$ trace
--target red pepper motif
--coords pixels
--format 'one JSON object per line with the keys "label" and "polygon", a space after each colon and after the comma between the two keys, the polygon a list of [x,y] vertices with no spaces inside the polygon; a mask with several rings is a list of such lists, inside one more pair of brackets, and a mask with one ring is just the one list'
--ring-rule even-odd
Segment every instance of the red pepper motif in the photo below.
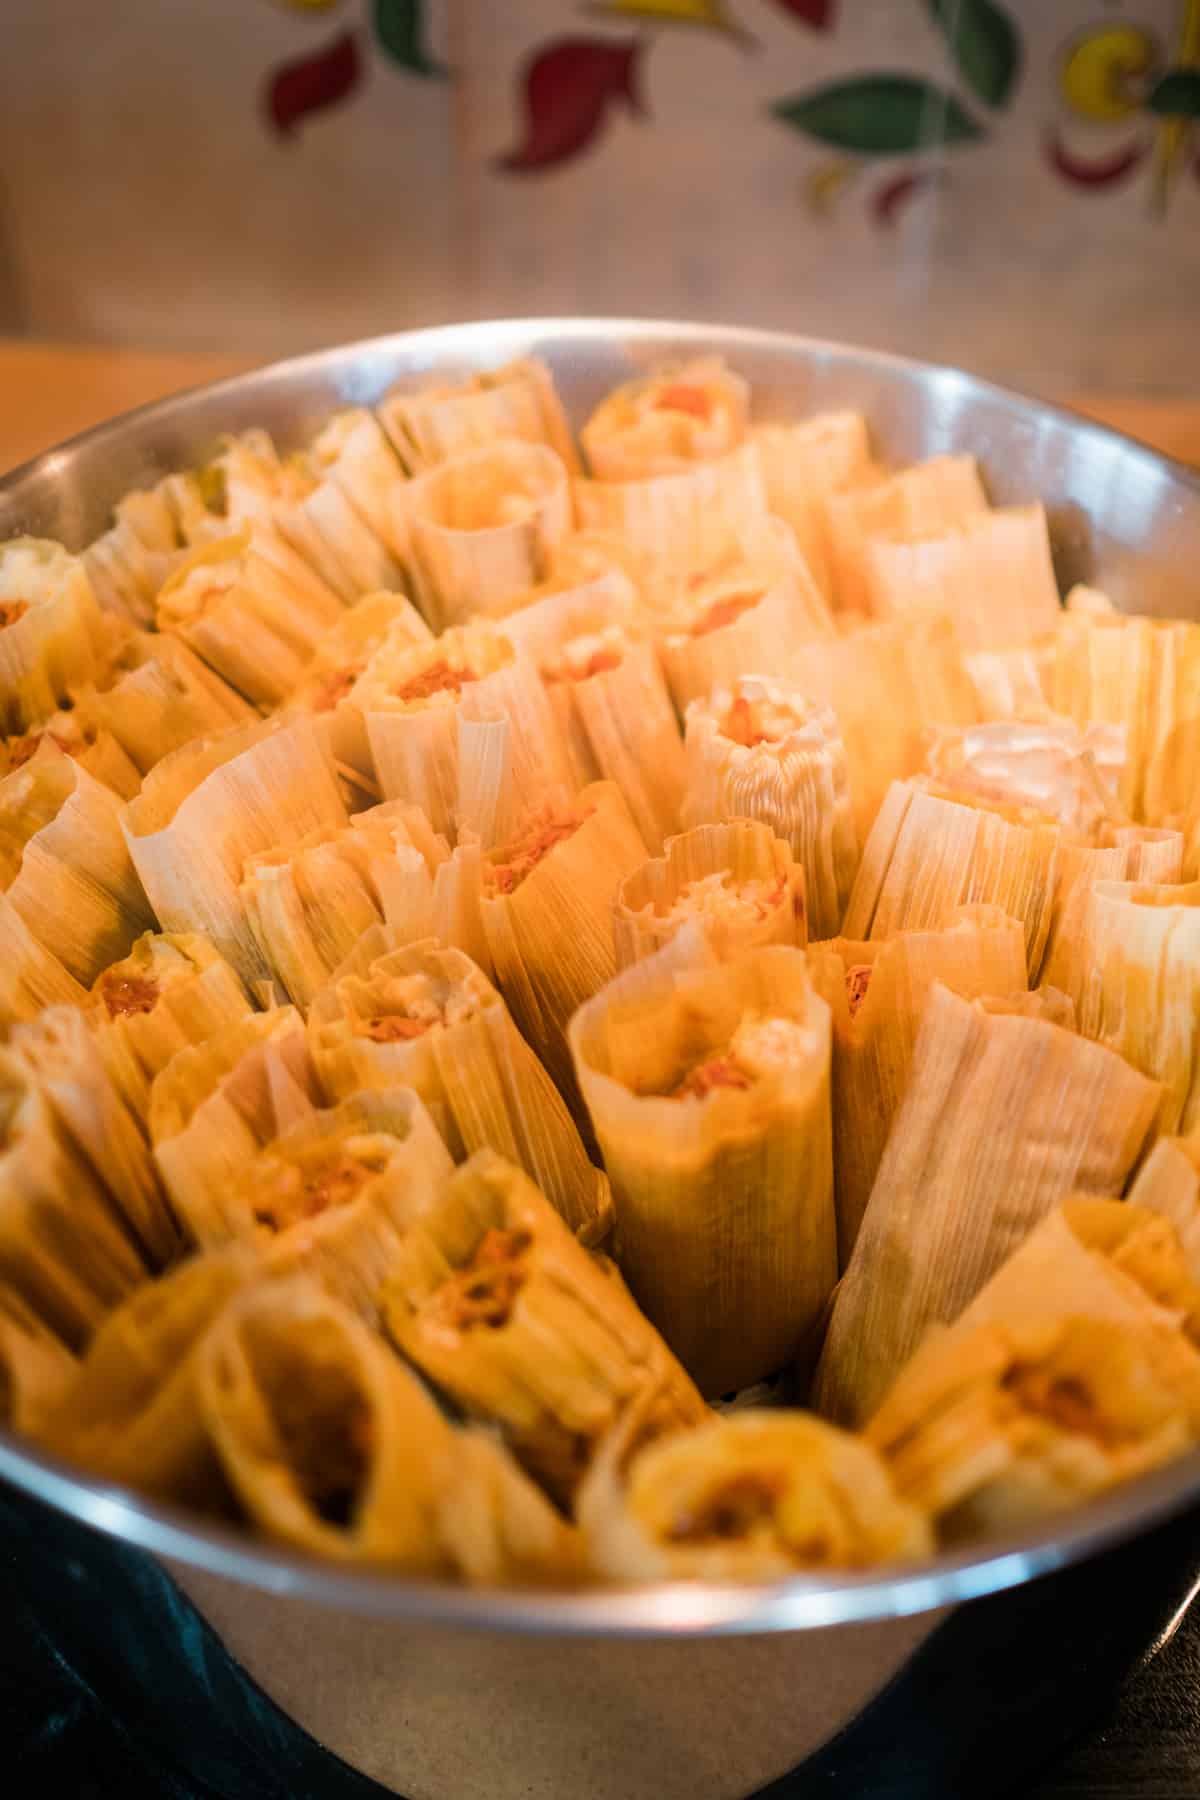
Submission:
{"label": "red pepper motif", "polygon": [[499,167],[514,173],[531,173],[555,168],[584,151],[598,135],[612,110],[623,103],[633,115],[646,114],[637,86],[638,57],[643,45],[639,38],[617,43],[608,39],[566,38],[552,42],[527,64],[524,79],[525,134],[521,145],[496,160]]}
{"label": "red pepper motif", "polygon": [[348,32],[313,55],[283,65],[269,78],[263,101],[270,120],[278,135],[289,136],[294,132],[299,121],[311,113],[341,101],[358,86],[362,75],[361,62],[355,33]]}
{"label": "red pepper motif", "polygon": [[778,6],[815,30],[824,31],[831,29],[835,23],[836,9],[836,0],[774,0]]}
{"label": "red pepper motif", "polygon": [[1096,189],[1108,187],[1122,180],[1136,169],[1147,153],[1148,145],[1143,141],[1133,141],[1117,151],[1107,153],[1101,157],[1085,157],[1071,151],[1058,133],[1051,133],[1046,142],[1046,155],[1057,173],[1077,186]]}
{"label": "red pepper motif", "polygon": [[943,178],[943,171],[939,169],[922,169],[903,173],[890,180],[874,194],[871,204],[874,223],[886,228],[894,226],[901,211],[917,195],[940,184]]}

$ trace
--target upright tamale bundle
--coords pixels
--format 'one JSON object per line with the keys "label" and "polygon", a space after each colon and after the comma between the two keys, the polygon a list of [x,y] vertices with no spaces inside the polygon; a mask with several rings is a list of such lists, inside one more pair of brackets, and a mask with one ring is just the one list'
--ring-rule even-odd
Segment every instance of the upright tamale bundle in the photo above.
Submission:
{"label": "upright tamale bundle", "polygon": [[742,817],[759,820],[785,841],[804,872],[809,935],[828,938],[838,930],[853,881],[857,858],[857,842],[849,791],[845,750],[831,710],[810,704],[795,686],[766,677],[746,675],[688,707],[685,732],[686,782],[682,811],[684,828]]}
{"label": "upright tamale bundle", "polygon": [[870,1416],[894,1373],[933,1322],[952,1322],[1049,1208],[1073,1189],[1100,1195],[1119,1195],[1147,1145],[1162,1091],[1113,1052],[1051,1021],[1033,995],[1015,1002],[964,1000],[937,983],[926,1001],[905,1094],[894,1120],[846,1272],[839,1287],[814,1391],[818,1410],[843,1423],[860,1423]]}
{"label": "upright tamale bundle", "polygon": [[820,414],[799,422],[772,422],[752,427],[752,437],[758,451],[771,512],[790,526],[820,590],[829,602],[834,599],[834,576],[826,500],[829,495],[880,479],[872,460],[866,420],[860,412],[844,411]]}
{"label": "upright tamale bundle", "polygon": [[77,703],[116,740],[142,776],[173,751],[197,739],[214,736],[234,726],[255,723],[259,717],[250,703],[207,665],[181,639],[169,633],[133,632],[114,654],[101,685],[80,690]]}
{"label": "upright tamale bundle", "polygon": [[526,358],[454,383],[428,384],[414,391],[399,387],[389,392],[375,409],[405,469],[415,475],[468,450],[512,438],[550,447],[573,473],[579,465],[569,427],[548,369],[536,359]]}
{"label": "upright tamale bundle", "polygon": [[430,641],[433,633],[407,597],[399,592],[378,591],[366,594],[346,610],[319,642],[305,666],[304,675],[285,703],[285,710],[311,713],[317,724],[332,760],[365,792],[375,789],[375,775],[363,712],[354,699],[355,686],[375,653],[387,642],[394,648]]}
{"label": "upright tamale bundle", "polygon": [[70,695],[73,688],[92,679],[102,664],[110,638],[83,565],[55,542],[20,536],[0,545],[0,730],[6,734],[26,731],[54,712]]}
{"label": "upright tamale bundle", "polygon": [[255,854],[301,842],[309,833],[346,824],[346,809],[310,718],[301,717],[237,728],[180,749],[154,767],[137,798],[123,810],[123,827],[130,854],[161,926],[168,932],[204,932],[247,982],[265,978],[271,973],[250,927],[239,890],[246,861]]}
{"label": "upright tamale bundle", "polygon": [[156,597],[180,552],[182,542],[175,513],[161,490],[136,490],[123,497],[113,509],[113,525],[85,549],[79,557],[100,607],[128,624],[148,627],[153,621]]}
{"label": "upright tamale bundle", "polygon": [[877,481],[865,481],[828,495],[824,505],[835,604],[844,611],[871,612],[867,554],[875,536],[885,534],[900,537],[942,532],[988,509],[975,458],[964,455],[935,457]]}
{"label": "upright tamale bundle", "polygon": [[1129,1191],[1129,1202],[1164,1216],[1176,1233],[1192,1273],[1200,1279],[1200,1141],[1193,1137],[1159,1138],[1141,1167]]}
{"label": "upright tamale bundle", "polygon": [[498,1425],[516,1454],[562,1504],[569,1504],[599,1442],[626,1403],[649,1383],[659,1390],[658,1429],[687,1428],[707,1416],[701,1397],[631,1298],[620,1279],[581,1247],[527,1175],[488,1149],[477,1152],[448,1182],[431,1211],[407,1234],[386,1287],[384,1309],[388,1330],[409,1359],[468,1414]]}
{"label": "upright tamale bundle", "polygon": [[76,1358],[14,1289],[0,1283],[0,1427],[20,1433],[38,1442],[44,1434],[47,1420],[56,1412],[77,1371]]}
{"label": "upright tamale bundle", "polygon": [[365,407],[352,407],[334,414],[308,445],[304,458],[306,469],[326,483],[334,484],[399,564],[403,562],[408,548],[408,482],[378,419]]}
{"label": "upright tamale bundle", "polygon": [[863,943],[840,938],[812,948],[809,962],[815,986],[831,1007],[833,1026],[833,1118],[840,1267],[848,1264],[894,1120],[908,1085],[916,1042],[927,1000],[935,981],[964,998],[1017,994],[1027,987],[1023,929],[996,907],[980,905],[958,908],[940,930],[903,932],[888,939]]}
{"label": "upright tamale bundle", "polygon": [[696,922],[723,956],[773,943],[803,947],[807,940],[805,870],[793,858],[788,844],[761,821],[745,818],[722,824],[701,825],[666,840],[665,854],[648,861],[623,880],[613,902],[613,929],[618,963],[623,967],[650,955],[670,941],[685,923]]}
{"label": "upright tamale bundle", "polygon": [[467,955],[429,940],[379,956],[362,973],[342,972],[318,997],[309,1015],[309,1047],[325,1091],[340,1097],[401,1082],[423,1097],[456,1158],[489,1147],[527,1171],[570,1227],[592,1242],[605,1234],[612,1210],[606,1177],[590,1162],[562,1097],[515,1025],[499,993]]}
{"label": "upright tamale bundle", "polygon": [[581,431],[581,442],[592,475],[602,481],[630,481],[678,471],[695,462],[709,462],[737,448],[746,435],[749,406],[749,386],[717,357],[698,357],[627,383],[611,391],[591,415]]}
{"label": "upright tamale bundle", "polygon": [[722,456],[675,471],[635,479],[609,480],[579,479],[574,484],[575,509],[581,528],[618,536],[656,567],[704,568],[738,549],[746,534],[761,528],[769,516],[766,492],[756,446],[746,443]]}
{"label": "upright tamale bundle", "polygon": [[1154,887],[1175,885],[1182,881],[1184,841],[1179,831],[1148,826],[1104,824],[1089,843],[1079,843],[1066,833],[1060,842],[1050,927],[1040,970],[1040,980],[1069,994],[1079,1010],[1089,977],[1086,962],[1089,914],[1094,890],[1099,883],[1114,882]]}
{"label": "upright tamale bundle", "polygon": [[689,929],[655,955],[623,971],[576,1014],[569,1029],[576,1072],[614,1190],[620,1263],[638,1300],[707,1397],[728,1393],[774,1373],[796,1355],[819,1320],[836,1278],[836,1239],[831,1160],[829,1008],[810,986],[804,951],[773,945],[722,962],[700,934]]}
{"label": "upright tamale bundle", "polygon": [[45,740],[81,764],[87,773],[122,799],[134,798],[140,786],[140,773],[117,739],[102,721],[94,705],[91,693],[80,690],[73,701],[61,707],[29,731],[0,738],[0,776],[10,773],[30,760]]}

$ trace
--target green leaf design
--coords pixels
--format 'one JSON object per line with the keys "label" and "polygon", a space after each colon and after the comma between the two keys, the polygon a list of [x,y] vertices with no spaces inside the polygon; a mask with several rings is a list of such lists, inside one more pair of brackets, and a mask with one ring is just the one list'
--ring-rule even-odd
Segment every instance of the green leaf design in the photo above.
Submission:
{"label": "green leaf design", "polygon": [[929,9],[945,37],[962,76],[977,96],[993,107],[1001,107],[1008,101],[1021,68],[1023,52],[1020,32],[1006,10],[989,0],[928,0]]}
{"label": "green leaf design", "polygon": [[373,27],[380,45],[390,58],[413,74],[428,78],[444,79],[447,73],[444,66],[430,56],[425,46],[422,0],[373,0]]}
{"label": "green leaf design", "polygon": [[943,145],[948,146],[979,139],[985,133],[952,95],[927,82],[904,75],[881,74],[837,83],[772,103],[771,113],[785,124],[836,148],[881,156],[902,154]]}
{"label": "green leaf design", "polygon": [[1159,116],[1193,118],[1200,117],[1200,70],[1188,69],[1175,69],[1167,72],[1155,85],[1145,102],[1147,110]]}

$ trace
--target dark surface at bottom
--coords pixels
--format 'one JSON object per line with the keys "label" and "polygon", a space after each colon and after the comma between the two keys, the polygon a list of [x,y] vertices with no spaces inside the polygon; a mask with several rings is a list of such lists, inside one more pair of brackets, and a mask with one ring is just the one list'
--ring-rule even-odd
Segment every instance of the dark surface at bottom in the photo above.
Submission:
{"label": "dark surface at bottom", "polygon": [[[1193,1513],[1095,1562],[960,1610],[930,1639],[899,1678],[841,1735],[800,1770],[763,1790],[758,1800],[825,1800],[836,1795],[885,1800],[1119,1800],[1195,1800],[1200,1793],[1200,1608],[1194,1609],[1170,1643],[1145,1662],[1175,1621],[1200,1577],[1200,1513]],[[8,1800],[30,1800],[56,1790],[79,1800],[379,1800],[384,1791],[324,1752],[262,1695],[157,1565],[0,1486],[0,1717],[5,1727]]]}

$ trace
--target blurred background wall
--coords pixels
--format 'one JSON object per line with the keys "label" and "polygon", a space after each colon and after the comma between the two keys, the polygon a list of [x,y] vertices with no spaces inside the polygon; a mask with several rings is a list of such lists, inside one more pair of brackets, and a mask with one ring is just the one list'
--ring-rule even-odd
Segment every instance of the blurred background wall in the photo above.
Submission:
{"label": "blurred background wall", "polygon": [[1200,0],[414,0],[56,0],[6,0],[0,101],[0,331],[156,347],[229,349],[264,356],[407,325],[512,312],[659,314],[751,322],[858,339],[972,366],[1031,387],[1197,392],[1200,258]]}

